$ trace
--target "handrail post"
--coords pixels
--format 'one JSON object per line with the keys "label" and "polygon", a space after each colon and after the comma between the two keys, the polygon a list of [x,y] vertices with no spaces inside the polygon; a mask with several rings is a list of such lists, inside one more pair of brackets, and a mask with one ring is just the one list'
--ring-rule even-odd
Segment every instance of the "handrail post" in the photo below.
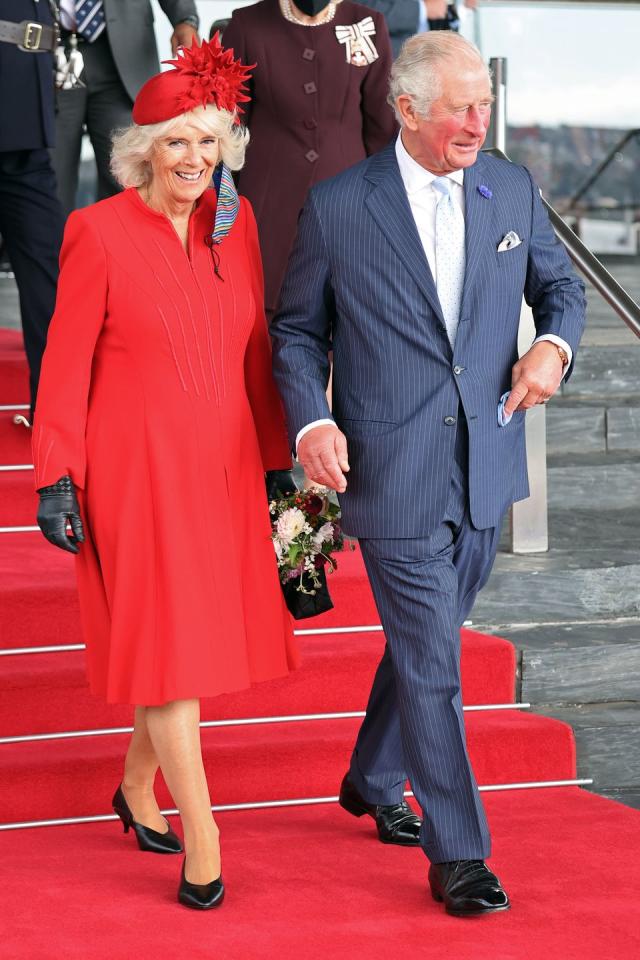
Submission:
{"label": "handrail post", "polygon": [[[546,408],[542,404],[526,413],[527,468],[529,477],[530,493],[529,499],[514,504],[511,510],[510,544],[512,553],[529,553],[546,552],[548,547],[547,482],[546,455]],[[495,57],[489,63],[493,80],[494,101],[491,123],[487,139],[493,147],[506,153],[507,117],[506,101],[507,97],[507,59],[502,57]],[[519,334],[519,351],[521,355],[528,350],[535,336],[535,328],[531,311],[523,301],[521,312]]]}
{"label": "handrail post", "polygon": [[491,146],[506,153],[506,118],[507,74],[507,59],[502,57],[490,58],[489,65],[493,81],[494,102],[491,117],[491,121],[487,138]]}
{"label": "handrail post", "polygon": [[[524,500],[514,503],[511,509],[510,536],[511,552],[518,554],[540,553],[548,551],[548,509],[547,486],[546,425],[546,405],[540,404],[527,411],[525,417],[525,429],[530,496]],[[527,352],[535,336],[535,327],[531,309],[523,300],[521,310],[518,344],[520,356]]]}

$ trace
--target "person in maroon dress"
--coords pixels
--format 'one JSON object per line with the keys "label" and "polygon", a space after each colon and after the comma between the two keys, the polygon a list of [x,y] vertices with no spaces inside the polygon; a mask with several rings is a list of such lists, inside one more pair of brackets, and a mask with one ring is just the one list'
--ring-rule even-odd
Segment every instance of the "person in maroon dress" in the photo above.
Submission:
{"label": "person in maroon dress", "polygon": [[252,135],[246,163],[238,179],[239,190],[251,201],[257,220],[265,274],[265,303],[268,318],[274,313],[296,231],[298,217],[311,186],[340,172],[386,146],[397,129],[393,113],[387,102],[388,81],[392,58],[389,36],[383,15],[350,0],[265,0],[235,10],[223,36],[223,44],[245,62],[257,64],[250,82],[251,101],[245,121]]}
{"label": "person in maroon dress", "polygon": [[77,573],[91,689],[109,702],[136,704],[135,727],[113,806],[128,831],[132,826],[141,849],[180,853],[183,847],[160,813],[152,790],[159,765],[183,821],[185,854],[178,899],[186,905],[204,910],[222,901],[219,840],[202,760],[198,700],[286,674],[296,663],[290,621],[280,592],[264,483],[291,491],[291,458],[281,407],[272,378],[257,230],[250,204],[237,196],[229,170],[241,167],[248,134],[237,121],[247,71],[216,40],[180,53],[172,69],[149,80],[135,101],[132,126],[114,138],[113,168],[125,192],[70,215],[64,239],[57,302],[45,353],[33,442],[36,486],[40,494],[39,525],[51,543],[77,553]]}

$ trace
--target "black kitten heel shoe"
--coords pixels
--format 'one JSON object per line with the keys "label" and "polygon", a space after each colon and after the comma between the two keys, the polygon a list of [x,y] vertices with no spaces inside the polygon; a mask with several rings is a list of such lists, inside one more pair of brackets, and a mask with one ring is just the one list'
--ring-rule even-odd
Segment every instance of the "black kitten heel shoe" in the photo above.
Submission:
{"label": "black kitten heel shoe", "polygon": [[178,837],[167,823],[167,833],[161,833],[136,822],[129,808],[120,785],[113,798],[112,803],[114,811],[122,821],[125,833],[129,833],[129,828],[133,828],[139,848],[143,851],[164,854],[183,853],[183,847]]}
{"label": "black kitten heel shoe", "polygon": [[193,884],[186,880],[185,873],[186,857],[183,862],[180,886],[178,890],[178,901],[182,904],[193,909],[206,910],[220,906],[224,898],[225,890],[221,875],[218,879],[206,884]]}

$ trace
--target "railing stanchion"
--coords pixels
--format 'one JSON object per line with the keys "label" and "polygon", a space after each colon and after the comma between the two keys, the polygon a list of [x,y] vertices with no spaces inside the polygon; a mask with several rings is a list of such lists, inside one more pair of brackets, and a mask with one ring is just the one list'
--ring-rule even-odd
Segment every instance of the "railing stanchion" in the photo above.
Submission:
{"label": "railing stanchion", "polygon": [[[512,553],[533,553],[548,551],[547,483],[546,466],[546,410],[543,404],[527,412],[526,417],[527,465],[531,497],[514,505],[511,510],[510,544]],[[489,64],[493,79],[494,102],[491,123],[487,138],[492,148],[506,153],[507,117],[506,103],[507,93],[507,58],[497,57],[490,59]],[[519,335],[519,351],[521,355],[528,350],[535,337],[535,329],[531,311],[523,301],[521,313]]]}

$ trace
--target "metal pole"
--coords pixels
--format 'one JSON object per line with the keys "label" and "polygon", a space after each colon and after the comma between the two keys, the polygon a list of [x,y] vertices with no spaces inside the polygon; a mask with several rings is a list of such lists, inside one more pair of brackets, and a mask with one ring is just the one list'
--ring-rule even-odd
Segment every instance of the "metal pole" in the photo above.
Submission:
{"label": "metal pole", "polygon": [[[518,554],[539,553],[548,551],[548,516],[546,438],[546,408],[543,403],[527,411],[525,422],[528,473],[529,477],[530,495],[527,499],[513,504],[511,512],[510,537],[511,551]],[[521,357],[529,349],[536,334],[532,311],[523,300],[521,310],[518,344]]]}
{"label": "metal pole", "polygon": [[489,65],[493,81],[494,95],[495,99],[492,112],[491,124],[489,129],[488,138],[491,146],[505,152],[506,148],[506,139],[507,129],[506,125],[507,63],[506,57],[490,58]]}
{"label": "metal pole", "polygon": [[[546,459],[546,408],[542,405],[527,412],[526,419],[527,462],[530,490],[530,496],[527,500],[514,504],[511,513],[510,538],[512,553],[529,553],[546,552],[548,547],[547,484]],[[507,131],[507,59],[498,57],[489,59],[495,99],[492,114],[492,121],[488,138],[493,147],[505,154]],[[519,351],[521,355],[527,351],[535,337],[535,328],[531,311],[523,301],[520,320],[519,337]]]}

